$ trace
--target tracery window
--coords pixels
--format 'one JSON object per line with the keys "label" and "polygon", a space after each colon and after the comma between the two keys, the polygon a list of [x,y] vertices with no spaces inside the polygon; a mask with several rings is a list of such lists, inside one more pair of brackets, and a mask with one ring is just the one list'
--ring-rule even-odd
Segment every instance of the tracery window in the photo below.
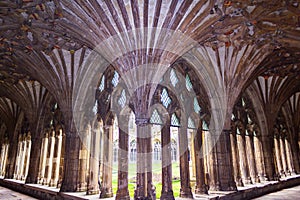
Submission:
{"label": "tracery window", "polygon": [[121,93],[121,95],[119,99],[118,100],[118,104],[123,108],[125,106],[126,102],[126,94],[124,88]]}
{"label": "tracery window", "polygon": [[105,88],[105,76],[103,75],[101,79],[100,85],[99,86],[99,90],[102,92]]}
{"label": "tracery window", "polygon": [[171,99],[169,96],[168,92],[167,91],[165,87],[162,91],[161,97],[161,101],[164,107],[166,108],[170,105],[172,100]]}
{"label": "tracery window", "polygon": [[177,144],[175,140],[172,140],[171,147],[171,155],[172,161],[176,161],[177,159]]}
{"label": "tracery window", "polygon": [[188,128],[195,129],[196,129],[195,123],[193,119],[190,117],[188,119]]}
{"label": "tracery window", "polygon": [[112,83],[115,88],[118,84],[119,82],[119,75],[117,71],[114,71],[114,76],[112,80]]}
{"label": "tracery window", "polygon": [[136,140],[133,140],[130,144],[130,160],[131,162],[135,162],[136,161],[136,157],[138,156],[136,156],[137,152],[136,145]]}
{"label": "tracery window", "polygon": [[186,87],[188,91],[190,91],[194,88],[193,87],[192,83],[188,74],[186,74]]}
{"label": "tracery window", "polygon": [[161,159],[161,145],[160,141],[156,140],[158,141],[155,141],[153,149],[154,154],[153,157],[154,161],[160,161]]}
{"label": "tracery window", "polygon": [[171,69],[170,76],[170,80],[173,86],[174,88],[178,82],[178,78],[174,69]]}
{"label": "tracery window", "polygon": [[114,142],[113,151],[113,162],[117,162],[118,160],[118,142],[116,141]]}
{"label": "tracery window", "polygon": [[200,113],[201,109],[201,108],[196,97],[194,97],[194,110],[196,113]]}
{"label": "tracery window", "polygon": [[179,120],[175,113],[173,113],[171,117],[171,125],[174,126],[179,127],[180,125]]}
{"label": "tracery window", "polygon": [[156,109],[154,109],[151,116],[150,121],[150,123],[155,124],[162,124],[162,121],[158,112]]}

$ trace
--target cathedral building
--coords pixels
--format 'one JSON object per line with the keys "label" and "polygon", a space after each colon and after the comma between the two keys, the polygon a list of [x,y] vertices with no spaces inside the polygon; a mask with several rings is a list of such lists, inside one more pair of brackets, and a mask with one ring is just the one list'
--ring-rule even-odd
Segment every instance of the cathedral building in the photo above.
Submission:
{"label": "cathedral building", "polygon": [[83,199],[110,198],[120,200],[134,199],[141,200],[189,198],[251,199],[272,191],[300,184],[300,137],[300,2],[296,0],[247,0],[241,1],[207,0],[2,0],[0,6],[0,185],[42,199]]}

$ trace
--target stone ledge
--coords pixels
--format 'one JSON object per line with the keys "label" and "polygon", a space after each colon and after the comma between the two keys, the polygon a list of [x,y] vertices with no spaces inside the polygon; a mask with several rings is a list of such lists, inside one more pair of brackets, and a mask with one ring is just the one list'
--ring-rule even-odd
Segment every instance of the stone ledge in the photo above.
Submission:
{"label": "stone ledge", "polygon": [[296,176],[292,176],[285,178],[284,178],[279,181],[266,182],[261,184],[253,185],[246,185],[246,187],[237,188],[240,189],[236,192],[230,193],[226,195],[222,196],[218,196],[220,200],[230,200],[251,199],[264,195],[278,191],[287,188],[295,186],[300,185],[300,176],[298,175],[294,175]]}
{"label": "stone ledge", "polygon": [[[247,185],[244,187],[238,187],[238,192],[209,191],[209,195],[194,195],[194,198],[199,200],[203,199],[220,200],[229,200],[250,199],[258,197],[263,195],[281,190],[287,188],[295,186],[300,185],[300,175],[295,175],[282,179],[279,181],[266,182],[253,185]],[[68,200],[78,200],[99,199],[99,194],[93,195],[86,195],[85,192],[63,193],[59,192],[59,189],[57,188],[45,186],[38,184],[25,184],[24,181],[20,181],[12,179],[6,179],[0,178],[0,185],[18,192],[40,199],[55,200],[59,199]],[[185,198],[176,198],[178,200]],[[113,197],[108,199],[114,199]]]}

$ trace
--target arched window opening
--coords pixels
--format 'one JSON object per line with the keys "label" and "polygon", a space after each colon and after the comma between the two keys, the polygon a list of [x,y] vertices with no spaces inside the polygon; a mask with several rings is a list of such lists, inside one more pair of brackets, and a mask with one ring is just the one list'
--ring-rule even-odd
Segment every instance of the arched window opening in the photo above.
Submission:
{"label": "arched window opening", "polygon": [[161,97],[161,101],[164,107],[166,108],[170,105],[172,101],[170,97],[169,96],[168,92],[167,91],[165,87],[162,91]]}
{"label": "arched window opening", "polygon": [[172,140],[171,147],[171,155],[172,161],[177,161],[177,144],[175,140]]}
{"label": "arched window opening", "polygon": [[171,126],[179,127],[180,125],[179,120],[175,113],[173,113],[171,117]]}
{"label": "arched window opening", "polygon": [[130,160],[131,162],[135,162],[136,160],[136,155],[137,151],[136,146],[136,140],[132,140],[130,143]]}
{"label": "arched window opening", "polygon": [[154,143],[153,151],[154,153],[153,157],[154,161],[160,161],[161,159],[161,144],[159,140],[156,140]]}
{"label": "arched window opening", "polygon": [[98,101],[95,101],[95,103],[92,110],[94,114],[97,114],[98,110]]}
{"label": "arched window opening", "polygon": [[115,164],[118,160],[118,143],[119,142],[115,141],[113,147],[113,161]]}
{"label": "arched window opening", "polygon": [[160,116],[157,110],[155,109],[154,109],[151,116],[150,121],[150,123],[154,124],[158,124],[159,125],[163,124]]}
{"label": "arched window opening", "polygon": [[201,108],[196,97],[194,97],[194,110],[196,113],[200,113],[201,109]]}
{"label": "arched window opening", "polygon": [[100,86],[99,84],[99,89],[101,92],[104,91],[105,87],[105,76],[103,75],[101,79]]}
{"label": "arched window opening", "polygon": [[194,88],[193,87],[192,83],[188,74],[186,74],[186,87],[188,91],[190,91]]}
{"label": "arched window opening", "polygon": [[196,129],[195,123],[193,119],[190,117],[188,119],[188,128],[192,129]]}
{"label": "arched window opening", "polygon": [[121,93],[121,95],[119,99],[118,100],[118,104],[122,107],[120,108],[124,108],[124,107],[126,103],[126,94],[124,88]]}
{"label": "arched window opening", "polygon": [[114,76],[112,80],[112,83],[115,88],[118,84],[119,82],[119,75],[117,71],[114,71]]}
{"label": "arched window opening", "polygon": [[209,129],[208,124],[204,119],[202,122],[202,128],[204,131],[208,131]]}
{"label": "arched window opening", "polygon": [[170,74],[170,80],[173,86],[174,88],[178,82],[178,78],[174,69],[171,69]]}

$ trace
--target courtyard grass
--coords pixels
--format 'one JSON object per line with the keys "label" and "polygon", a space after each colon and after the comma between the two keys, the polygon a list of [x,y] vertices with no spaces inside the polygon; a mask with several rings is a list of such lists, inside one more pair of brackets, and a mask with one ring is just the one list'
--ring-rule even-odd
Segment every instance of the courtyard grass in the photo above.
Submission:
{"label": "courtyard grass", "polygon": [[[152,165],[152,169],[153,183],[156,188],[156,197],[158,200],[161,195],[162,186],[161,179],[161,163],[153,163]],[[174,162],[173,164],[172,162],[172,185],[175,198],[176,197],[178,197],[180,192],[180,177],[179,164],[178,162]],[[130,163],[128,167],[128,186],[130,197],[133,197],[136,184],[136,163]],[[113,165],[113,174],[112,181],[113,191],[115,195],[117,191],[117,179],[118,175],[117,170],[117,165]]]}

